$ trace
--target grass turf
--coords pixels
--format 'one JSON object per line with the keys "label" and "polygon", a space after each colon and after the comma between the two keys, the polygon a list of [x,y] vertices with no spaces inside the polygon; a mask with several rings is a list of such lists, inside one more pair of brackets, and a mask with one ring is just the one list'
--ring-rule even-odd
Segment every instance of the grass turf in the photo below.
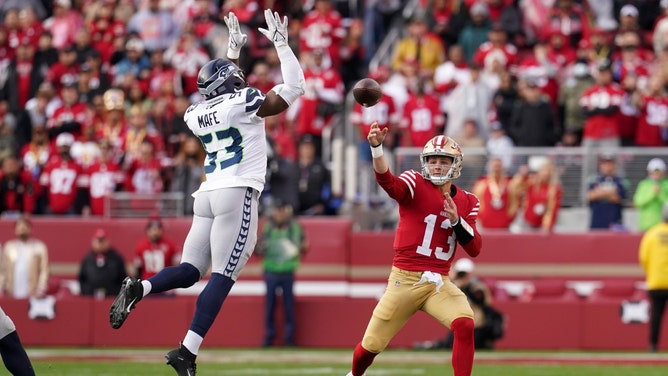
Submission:
{"label": "grass turf", "polygon": [[[617,376],[662,376],[668,374],[668,358],[665,354],[617,353],[583,353],[579,352],[561,353],[499,352],[477,353],[473,376]],[[288,350],[275,349],[262,350],[211,349],[203,348],[198,361],[198,376],[229,375],[279,375],[344,376],[350,369],[351,350],[292,349]],[[167,349],[28,349],[37,375],[68,376],[175,375],[173,369],[165,364],[163,356]],[[379,356],[374,364],[367,372],[367,376],[435,376],[452,375],[450,364],[450,353],[443,351],[388,350]],[[0,375],[4,375],[6,371],[0,368]]]}

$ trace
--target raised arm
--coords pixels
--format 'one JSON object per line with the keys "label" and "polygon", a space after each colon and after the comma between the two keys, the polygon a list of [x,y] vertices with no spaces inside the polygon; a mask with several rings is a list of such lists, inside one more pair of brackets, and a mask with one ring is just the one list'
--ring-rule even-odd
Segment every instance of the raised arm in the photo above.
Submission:
{"label": "raised arm", "polygon": [[261,117],[265,117],[278,114],[285,110],[297,100],[305,91],[305,81],[303,71],[297,58],[291,49],[288,44],[287,22],[287,16],[282,19],[277,12],[272,13],[271,9],[266,9],[264,13],[267,24],[267,29],[262,28],[258,28],[259,31],[272,41],[277,51],[281,66],[282,77],[284,83],[276,85],[272,90],[267,93],[265,100],[258,110],[257,115]]}

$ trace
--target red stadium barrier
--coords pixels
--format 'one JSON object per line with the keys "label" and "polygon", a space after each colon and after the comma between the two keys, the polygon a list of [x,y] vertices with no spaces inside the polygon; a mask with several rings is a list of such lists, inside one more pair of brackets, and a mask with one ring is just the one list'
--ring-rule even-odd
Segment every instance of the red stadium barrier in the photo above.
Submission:
{"label": "red stadium barrier", "polygon": [[[497,306],[508,317],[506,337],[498,342],[498,347],[506,349],[580,349],[645,350],[647,341],[647,324],[625,324],[620,319],[621,301],[643,299],[642,272],[637,263],[637,251],[640,235],[623,233],[555,234],[515,234],[488,231],[485,235],[482,254],[475,260],[477,273],[486,278],[494,290]],[[360,339],[376,301],[374,297],[383,290],[392,259],[393,232],[353,232],[349,220],[335,218],[302,218],[311,247],[298,272],[298,318],[297,343],[302,346],[323,347],[351,347]],[[196,297],[191,295],[145,299],[121,330],[112,330],[108,323],[108,310],[112,299],[97,300],[60,293],[56,305],[56,318],[49,321],[28,319],[28,301],[0,299],[0,305],[13,318],[26,345],[113,346],[174,346],[187,330],[195,305]],[[59,281],[75,278],[79,261],[89,249],[90,237],[95,229],[101,227],[107,231],[114,245],[130,262],[135,242],[144,236],[145,219],[114,220],[69,218],[34,218],[33,234],[48,244],[55,291]],[[260,260],[252,258],[207,337],[209,346],[259,346],[263,336],[263,305]],[[391,347],[410,347],[414,342],[432,339],[447,331],[425,314],[418,314],[392,342]],[[178,243],[182,243],[190,224],[190,219],[164,219],[167,234]],[[1,220],[0,232],[5,240],[11,238],[14,222]],[[668,329],[665,325],[661,343],[668,343]],[[508,285],[521,287],[516,297]],[[525,291],[521,285],[512,281],[519,281],[531,287]]]}

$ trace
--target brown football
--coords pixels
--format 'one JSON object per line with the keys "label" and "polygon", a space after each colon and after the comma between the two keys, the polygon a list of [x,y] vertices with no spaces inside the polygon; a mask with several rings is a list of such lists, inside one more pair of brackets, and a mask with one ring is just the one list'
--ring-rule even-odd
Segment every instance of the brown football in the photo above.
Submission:
{"label": "brown football", "polygon": [[353,88],[353,95],[356,102],[365,107],[370,107],[376,104],[380,101],[382,94],[382,90],[380,84],[376,81],[370,78],[364,78],[357,82]]}

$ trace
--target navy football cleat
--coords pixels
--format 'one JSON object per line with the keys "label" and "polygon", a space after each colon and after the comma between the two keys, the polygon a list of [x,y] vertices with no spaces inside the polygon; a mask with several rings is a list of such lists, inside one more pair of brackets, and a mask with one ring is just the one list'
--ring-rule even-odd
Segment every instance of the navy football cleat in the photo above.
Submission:
{"label": "navy football cleat", "polygon": [[166,364],[171,365],[176,371],[178,376],[196,376],[196,366],[195,362],[196,356],[189,351],[182,345],[177,349],[171,350],[164,356],[167,360]]}
{"label": "navy football cleat", "polygon": [[121,327],[131,311],[135,306],[143,297],[143,287],[141,283],[138,279],[130,277],[126,277],[122,284],[120,292],[112,304],[110,311],[110,323],[113,329],[117,329]]}

